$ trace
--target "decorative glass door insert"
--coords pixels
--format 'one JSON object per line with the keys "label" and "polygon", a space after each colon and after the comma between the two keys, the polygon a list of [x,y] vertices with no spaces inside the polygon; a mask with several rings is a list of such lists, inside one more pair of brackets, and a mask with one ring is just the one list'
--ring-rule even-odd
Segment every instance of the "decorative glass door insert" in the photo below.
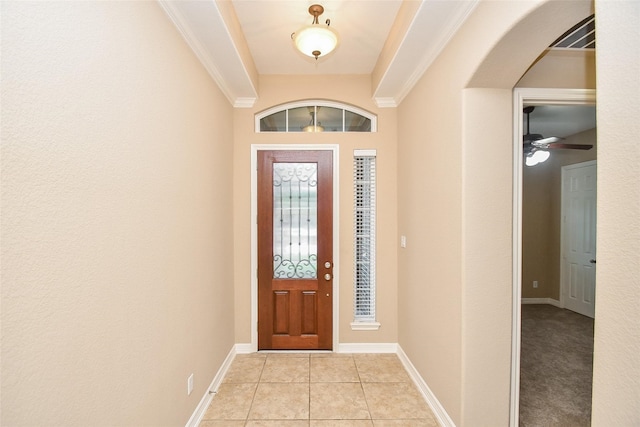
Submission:
{"label": "decorative glass door insert", "polygon": [[273,163],[273,278],[286,279],[317,278],[317,184],[317,163]]}

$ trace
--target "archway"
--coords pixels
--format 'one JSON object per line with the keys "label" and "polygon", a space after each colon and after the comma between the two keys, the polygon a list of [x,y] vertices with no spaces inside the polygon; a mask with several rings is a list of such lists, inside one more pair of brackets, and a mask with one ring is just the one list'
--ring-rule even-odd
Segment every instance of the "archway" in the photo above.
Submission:
{"label": "archway", "polygon": [[[499,41],[485,57],[463,92],[463,108],[464,126],[463,137],[464,169],[463,185],[464,247],[465,258],[463,292],[466,301],[495,301],[489,311],[487,306],[476,304],[465,305],[464,322],[465,328],[463,362],[467,372],[482,372],[482,364],[487,362],[477,355],[496,355],[488,343],[475,342],[473,334],[479,330],[493,330],[503,338],[509,328],[511,340],[511,351],[509,355],[499,352],[499,362],[510,366],[510,426],[518,425],[518,379],[519,365],[514,359],[519,343],[520,266],[519,235],[519,179],[516,166],[521,160],[521,154],[515,147],[513,139],[521,137],[513,127],[514,104],[512,90],[517,82],[544,49],[559,35],[592,12],[591,1],[571,2],[549,2],[541,4],[519,20]],[[470,402],[471,392],[490,379],[482,374],[465,380],[463,387],[463,408],[474,403]],[[485,250],[486,241],[492,241],[490,253]]]}

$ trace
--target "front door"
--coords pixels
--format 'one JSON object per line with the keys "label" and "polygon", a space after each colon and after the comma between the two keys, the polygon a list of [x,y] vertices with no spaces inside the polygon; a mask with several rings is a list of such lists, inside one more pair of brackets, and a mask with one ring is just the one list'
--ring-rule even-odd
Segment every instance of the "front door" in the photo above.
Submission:
{"label": "front door", "polygon": [[333,217],[333,168],[331,151],[258,151],[258,349],[332,349]]}
{"label": "front door", "polygon": [[564,294],[564,303],[566,308],[576,312],[594,318],[595,309],[596,233],[596,201],[597,197],[596,180],[596,161],[591,161],[574,165],[562,167],[562,228],[563,240],[561,275],[561,290]]}

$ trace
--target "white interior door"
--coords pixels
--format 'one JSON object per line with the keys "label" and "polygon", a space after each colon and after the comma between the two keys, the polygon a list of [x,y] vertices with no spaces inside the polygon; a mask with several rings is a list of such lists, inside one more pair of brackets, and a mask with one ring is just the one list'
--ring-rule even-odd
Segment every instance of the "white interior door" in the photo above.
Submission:
{"label": "white interior door", "polygon": [[596,177],[596,160],[562,167],[562,237],[561,284],[564,306],[568,309],[593,318],[595,311],[596,227],[596,198],[597,194]]}

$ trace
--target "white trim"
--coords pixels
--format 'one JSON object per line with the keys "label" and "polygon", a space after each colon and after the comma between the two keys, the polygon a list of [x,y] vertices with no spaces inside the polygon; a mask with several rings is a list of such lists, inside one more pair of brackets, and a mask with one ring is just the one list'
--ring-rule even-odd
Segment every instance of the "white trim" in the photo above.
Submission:
{"label": "white trim", "polygon": [[[378,107],[397,107],[410,92],[470,15],[481,0],[470,0],[461,2],[442,2],[422,1],[389,64],[374,89],[374,99]],[[446,18],[442,20],[443,14],[443,6],[446,10]]]}
{"label": "white trim", "polygon": [[397,354],[398,344],[396,343],[340,343],[337,348],[336,352],[341,353],[356,353],[360,354],[365,353],[380,353]]}
{"label": "white trim", "polygon": [[395,108],[399,105],[393,97],[374,97],[374,101],[376,102],[377,107],[382,108]]}
{"label": "white trim", "polygon": [[518,427],[519,408],[520,364],[522,281],[522,193],[523,155],[522,136],[524,132],[522,111],[525,103],[531,105],[569,105],[592,104],[596,103],[596,91],[592,89],[558,89],[536,88],[515,88],[513,96],[513,142],[514,146],[513,155],[513,264],[512,295],[512,341],[511,364],[510,417],[509,426]]}
{"label": "white trim", "polygon": [[439,425],[445,427],[455,427],[455,424],[448,414],[445,409],[428,386],[399,344],[397,346],[397,355],[404,366],[407,372],[414,383],[431,409]]}
{"label": "white trim", "polygon": [[234,359],[237,352],[236,350],[238,345],[232,347],[213,379],[210,385],[206,390],[204,395],[190,418],[186,424],[186,427],[197,427],[200,423],[205,413],[222,382]]}
{"label": "white trim", "polygon": [[377,155],[377,150],[375,149],[355,149],[353,153],[354,158],[355,157],[376,157]]}
{"label": "white trim", "polygon": [[[584,105],[595,104],[596,100],[596,91],[593,89],[556,89],[534,88],[514,88],[514,112],[519,119],[519,129],[523,133],[522,115],[521,111],[525,103],[528,105]],[[518,104],[520,104],[520,108],[518,111]],[[517,144],[521,145],[519,139]],[[517,138],[521,138],[520,133]]]}
{"label": "white trim", "polygon": [[368,331],[379,330],[379,329],[381,325],[379,322],[351,322],[351,330]]}
{"label": "white trim", "polygon": [[[228,28],[221,15],[215,1],[203,2],[199,5],[198,13],[205,14],[210,24],[210,28],[216,31],[213,35],[207,34],[215,40],[215,44],[204,38],[208,35],[200,31],[193,19],[193,12],[188,2],[178,2],[166,0],[159,0],[159,4],[169,18],[200,61],[210,76],[218,86],[225,96],[234,107],[245,108],[251,108],[257,99],[257,91],[234,43]],[[215,60],[216,55],[224,51],[228,56],[222,71],[219,66],[220,62]],[[237,91],[242,91],[253,96],[247,97],[239,97]],[[228,81],[236,80],[236,88],[232,88]],[[211,50],[212,46],[217,46],[217,51]]]}
{"label": "white trim", "polygon": [[236,354],[249,354],[255,352],[255,351],[252,347],[252,343],[237,343],[236,342],[235,347]]}
{"label": "white trim", "polygon": [[339,235],[339,144],[251,144],[251,259],[250,263],[251,279],[251,342],[249,352],[256,352],[258,344],[258,329],[257,254],[257,152],[264,150],[296,150],[300,151],[319,150],[332,151],[333,155],[333,274],[333,344],[334,351],[338,348],[339,336]]}
{"label": "white trim", "polygon": [[552,305],[559,308],[564,308],[563,304],[558,300],[551,298],[522,298],[521,300],[521,304],[525,305],[534,304],[543,304]]}
{"label": "white trim", "polygon": [[[424,52],[418,65],[410,76],[404,80],[404,83],[395,94],[395,98],[398,104],[400,104],[422,77],[427,70],[450,41],[462,26],[480,2],[480,0],[468,0],[463,2],[457,3],[456,9],[453,17],[447,20],[435,36],[439,39],[434,43],[430,43],[431,49]],[[414,22],[418,20],[423,23],[432,13],[431,6],[431,2],[422,1]]]}
{"label": "white trim", "polygon": [[233,104],[234,108],[252,108],[256,102],[257,98],[253,97],[237,97],[234,102]]}

